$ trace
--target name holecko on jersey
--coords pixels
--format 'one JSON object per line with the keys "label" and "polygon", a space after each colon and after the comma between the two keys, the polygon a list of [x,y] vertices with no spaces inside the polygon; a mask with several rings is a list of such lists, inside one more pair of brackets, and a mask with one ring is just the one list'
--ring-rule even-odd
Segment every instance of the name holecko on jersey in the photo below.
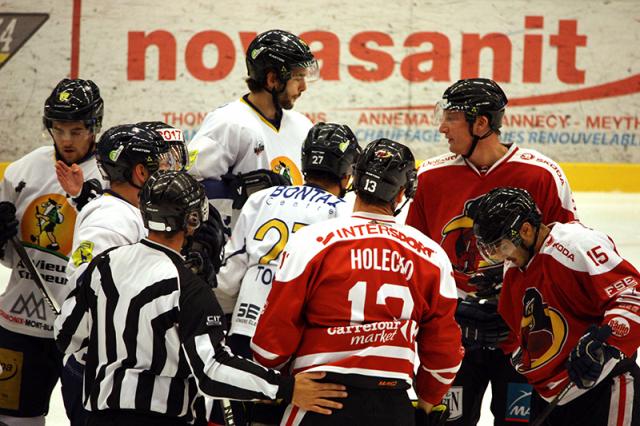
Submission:
{"label": "name holecko on jersey", "polygon": [[351,269],[389,271],[399,273],[405,276],[405,280],[410,280],[413,275],[414,269],[414,265],[412,260],[404,258],[401,254],[396,251],[388,249],[365,248],[363,249],[351,249]]}

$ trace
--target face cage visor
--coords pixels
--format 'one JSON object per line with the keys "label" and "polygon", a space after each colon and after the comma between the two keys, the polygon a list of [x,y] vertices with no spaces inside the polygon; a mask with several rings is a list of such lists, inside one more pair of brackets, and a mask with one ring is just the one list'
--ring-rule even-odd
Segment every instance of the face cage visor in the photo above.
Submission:
{"label": "face cage visor", "polygon": [[437,126],[439,126],[446,122],[450,122],[459,121],[465,120],[465,112],[463,108],[459,106],[455,106],[445,99],[442,99],[436,103],[434,110],[433,117],[433,123]]}
{"label": "face cage visor", "polygon": [[518,232],[513,229],[510,233],[506,234],[499,238],[490,242],[485,242],[477,238],[476,245],[480,254],[485,261],[491,264],[499,264],[504,262],[507,258],[512,256],[520,245],[522,244],[522,240]]}
{"label": "face cage visor", "polygon": [[311,60],[300,63],[295,64],[291,66],[291,80],[303,80],[307,83],[311,83],[317,81],[319,78],[319,67],[318,63],[316,59]]}
{"label": "face cage visor", "polygon": [[157,157],[158,171],[183,171],[185,166],[184,161],[184,157],[185,153],[180,146],[181,144],[184,148],[184,144],[175,143],[171,143],[170,149],[166,152],[158,155]]}

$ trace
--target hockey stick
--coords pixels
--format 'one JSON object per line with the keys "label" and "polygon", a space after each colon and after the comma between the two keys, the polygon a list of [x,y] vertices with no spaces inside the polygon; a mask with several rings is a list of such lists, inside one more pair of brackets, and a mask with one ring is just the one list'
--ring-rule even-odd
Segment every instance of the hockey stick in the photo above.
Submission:
{"label": "hockey stick", "polygon": [[574,386],[574,382],[569,382],[554,398],[540,414],[529,426],[541,426],[542,424],[551,413],[558,404]]}
{"label": "hockey stick", "polygon": [[234,418],[231,404],[229,399],[221,399],[220,401],[222,408],[222,413],[224,422],[226,426],[235,426],[235,422]]}
{"label": "hockey stick", "polygon": [[31,260],[22,244],[18,239],[17,236],[13,236],[11,241],[16,251],[29,272],[32,279],[41,292],[44,299],[56,315],[60,315],[60,308],[54,298],[52,298],[47,289],[41,276],[35,267],[32,260]]}

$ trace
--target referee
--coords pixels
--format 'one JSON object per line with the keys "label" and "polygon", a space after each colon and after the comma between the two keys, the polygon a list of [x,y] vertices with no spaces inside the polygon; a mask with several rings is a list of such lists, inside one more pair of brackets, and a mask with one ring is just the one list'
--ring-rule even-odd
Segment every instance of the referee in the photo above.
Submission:
{"label": "referee", "polygon": [[155,173],[145,184],[140,195],[140,208],[150,236],[138,243],[107,250],[93,260],[65,302],[55,325],[55,337],[60,351],[73,353],[87,347],[86,369],[84,375],[84,405],[90,412],[88,425],[184,425],[192,420],[192,403],[198,391],[210,397],[246,400],[254,399],[271,400],[281,398],[307,411],[330,414],[332,409],[340,409],[343,405],[327,398],[345,398],[344,386],[314,381],[324,377],[324,373],[298,374],[295,378],[285,376],[232,354],[224,342],[224,328],[222,311],[209,286],[184,266],[184,260],[179,253],[185,240],[208,216],[208,206],[202,186],[184,172]]}

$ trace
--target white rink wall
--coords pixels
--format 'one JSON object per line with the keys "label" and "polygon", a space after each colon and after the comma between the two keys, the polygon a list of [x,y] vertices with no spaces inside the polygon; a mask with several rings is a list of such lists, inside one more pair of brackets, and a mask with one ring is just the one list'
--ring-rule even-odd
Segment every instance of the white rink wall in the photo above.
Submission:
{"label": "white rink wall", "polygon": [[246,93],[244,51],[255,34],[271,28],[284,28],[305,38],[320,61],[321,80],[312,84],[295,107],[315,121],[334,121],[349,124],[363,142],[384,136],[409,144],[418,158],[424,159],[447,150],[431,121],[432,108],[447,86],[461,78],[481,76],[498,80],[511,100],[505,120],[503,139],[539,150],[560,162],[640,162],[640,69],[638,0],[537,0],[426,1],[398,0],[392,3],[382,0],[295,2],[276,0],[258,6],[255,1],[84,0],[43,2],[34,0],[0,0],[0,161],[12,161],[37,146],[50,143],[41,126],[42,103],[58,80],[66,76],[96,80],[106,101],[104,126],[144,120],[163,120],[193,135],[207,111]]}

